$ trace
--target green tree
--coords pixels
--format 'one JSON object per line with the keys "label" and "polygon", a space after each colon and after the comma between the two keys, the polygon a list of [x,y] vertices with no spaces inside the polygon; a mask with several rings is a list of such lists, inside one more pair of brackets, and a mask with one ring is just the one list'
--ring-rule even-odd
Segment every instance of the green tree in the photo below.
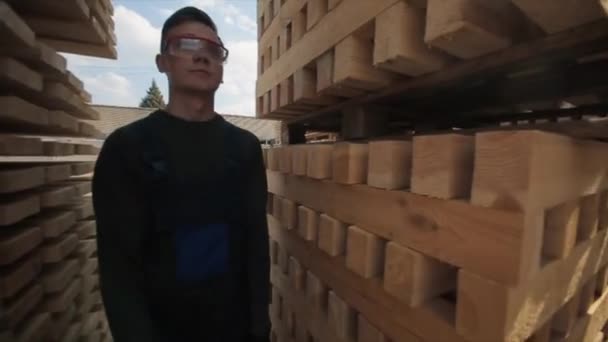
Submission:
{"label": "green tree", "polygon": [[154,79],[151,85],[147,91],[146,96],[142,99],[140,103],[140,107],[149,108],[161,108],[159,109],[165,108],[165,104],[163,96]]}

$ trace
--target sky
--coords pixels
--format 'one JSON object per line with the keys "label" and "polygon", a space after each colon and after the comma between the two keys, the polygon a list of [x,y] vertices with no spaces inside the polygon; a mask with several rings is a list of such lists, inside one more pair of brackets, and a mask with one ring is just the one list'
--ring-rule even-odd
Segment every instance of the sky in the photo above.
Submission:
{"label": "sky", "polygon": [[216,109],[219,113],[255,116],[255,83],[257,75],[257,43],[256,0],[113,0],[115,29],[118,57],[114,60],[67,54],[62,54],[68,59],[68,68],[84,82],[85,89],[92,94],[92,103],[106,105],[129,106],[137,107],[154,79],[161,90],[166,102],[168,98],[167,81],[165,75],[158,72],[155,63],[155,56],[159,49],[161,28],[164,21],[172,12],[184,6],[193,5],[205,10],[213,19],[218,27],[219,33],[230,53],[224,72],[224,82],[216,94]]}

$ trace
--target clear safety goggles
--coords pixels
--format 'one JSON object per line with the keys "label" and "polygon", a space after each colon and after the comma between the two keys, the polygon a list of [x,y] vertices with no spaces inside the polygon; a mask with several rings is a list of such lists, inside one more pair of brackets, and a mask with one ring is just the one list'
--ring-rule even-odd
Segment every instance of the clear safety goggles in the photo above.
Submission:
{"label": "clear safety goggles", "polygon": [[198,55],[204,55],[217,62],[223,63],[227,60],[229,52],[224,46],[206,38],[187,36],[180,36],[174,37],[168,39],[165,44],[164,50],[173,55],[187,57]]}

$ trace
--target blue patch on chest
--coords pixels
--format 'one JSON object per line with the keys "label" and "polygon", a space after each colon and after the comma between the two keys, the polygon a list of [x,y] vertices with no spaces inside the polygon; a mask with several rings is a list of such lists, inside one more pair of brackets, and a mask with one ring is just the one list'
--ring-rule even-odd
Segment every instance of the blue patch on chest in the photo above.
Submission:
{"label": "blue patch on chest", "polygon": [[188,282],[192,282],[203,281],[212,277],[224,274],[228,271],[229,265],[229,226],[226,224],[208,224],[204,225],[194,225],[179,227],[175,233],[176,269],[176,276],[179,281]]}

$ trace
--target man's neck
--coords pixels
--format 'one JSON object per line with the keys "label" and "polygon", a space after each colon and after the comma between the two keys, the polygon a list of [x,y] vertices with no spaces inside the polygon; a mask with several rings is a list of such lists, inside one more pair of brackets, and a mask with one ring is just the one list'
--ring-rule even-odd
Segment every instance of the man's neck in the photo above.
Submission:
{"label": "man's neck", "polygon": [[213,96],[208,96],[202,95],[194,96],[191,94],[171,94],[169,102],[165,110],[170,114],[188,121],[208,121],[214,118],[216,114],[214,108],[214,101]]}

